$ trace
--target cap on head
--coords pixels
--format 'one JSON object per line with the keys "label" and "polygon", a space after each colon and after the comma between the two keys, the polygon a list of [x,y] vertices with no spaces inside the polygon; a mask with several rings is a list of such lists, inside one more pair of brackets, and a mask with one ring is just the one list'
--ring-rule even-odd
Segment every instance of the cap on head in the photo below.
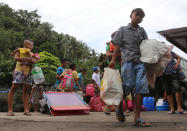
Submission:
{"label": "cap on head", "polygon": [[97,67],[93,67],[93,71],[96,72],[94,71],[99,70],[99,68]]}

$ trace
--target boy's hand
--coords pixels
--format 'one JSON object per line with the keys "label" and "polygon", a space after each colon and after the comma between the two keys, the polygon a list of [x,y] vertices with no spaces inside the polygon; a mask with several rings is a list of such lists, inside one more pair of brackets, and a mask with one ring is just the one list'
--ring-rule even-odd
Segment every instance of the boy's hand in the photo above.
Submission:
{"label": "boy's hand", "polygon": [[175,64],[174,67],[175,71],[178,67],[178,64]]}
{"label": "boy's hand", "polygon": [[36,63],[37,60],[35,59],[31,59],[31,63]]}
{"label": "boy's hand", "polygon": [[110,68],[114,69],[115,63],[115,62],[111,60],[110,65],[109,63],[109,68]]}

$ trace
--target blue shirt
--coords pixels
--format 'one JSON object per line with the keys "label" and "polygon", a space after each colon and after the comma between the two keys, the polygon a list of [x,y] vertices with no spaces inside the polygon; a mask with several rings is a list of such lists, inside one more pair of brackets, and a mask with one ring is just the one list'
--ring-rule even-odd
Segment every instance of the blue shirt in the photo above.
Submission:
{"label": "blue shirt", "polygon": [[[58,67],[56,74],[57,74],[61,75],[64,71],[65,69],[62,67]],[[59,84],[60,84],[61,80],[57,79],[56,78],[56,82],[55,86]]]}

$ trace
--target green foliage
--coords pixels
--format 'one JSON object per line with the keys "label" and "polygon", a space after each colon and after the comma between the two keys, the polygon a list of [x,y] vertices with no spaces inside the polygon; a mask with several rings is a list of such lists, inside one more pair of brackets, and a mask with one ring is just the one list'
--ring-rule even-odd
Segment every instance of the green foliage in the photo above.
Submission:
{"label": "green foliage", "polygon": [[51,83],[55,82],[56,71],[60,64],[60,60],[64,58],[68,59],[69,63],[73,63],[77,64],[77,70],[84,68],[86,68],[87,72],[85,76],[86,83],[89,83],[91,79],[92,71],[93,66],[98,66],[98,54],[95,50],[91,49],[83,42],[78,40],[74,37],[67,34],[60,34],[52,30],[53,29],[53,25],[47,22],[41,23],[40,19],[41,17],[37,14],[37,10],[31,11],[24,10],[20,9],[16,11],[5,4],[0,3],[0,60],[1,61],[0,66],[0,74],[1,82],[7,82],[11,83],[12,78],[11,73],[13,69],[14,65],[13,59],[10,55],[12,51],[18,48],[23,46],[23,42],[26,38],[34,41],[34,47],[33,52],[40,52],[41,59],[38,61],[38,65],[43,69],[46,81],[46,82]]}
{"label": "green foliage", "polygon": [[85,68],[86,70],[86,72],[84,76],[83,75],[84,79],[84,84],[85,86],[90,83],[92,82],[93,67],[96,66],[98,66],[98,62],[97,59],[93,58],[91,58],[87,60],[86,61],[77,63],[77,70],[79,73],[79,70]]}
{"label": "green foliage", "polygon": [[[12,79],[12,74],[14,63],[13,58],[9,55],[5,55],[0,52],[0,84],[4,84],[11,83]],[[7,52],[9,52],[8,50]]]}
{"label": "green foliage", "polygon": [[56,57],[50,53],[49,53],[45,51],[39,53],[40,57],[40,59],[41,60],[37,61],[37,63],[41,68],[43,71],[45,78],[46,82],[49,83],[54,83],[55,81],[56,72],[57,68],[61,65],[60,62],[59,58]]}
{"label": "green foliage", "polygon": [[55,43],[50,43],[49,42],[42,44],[38,49],[39,51],[43,51],[44,50],[54,55],[57,55],[57,45],[56,47]]}

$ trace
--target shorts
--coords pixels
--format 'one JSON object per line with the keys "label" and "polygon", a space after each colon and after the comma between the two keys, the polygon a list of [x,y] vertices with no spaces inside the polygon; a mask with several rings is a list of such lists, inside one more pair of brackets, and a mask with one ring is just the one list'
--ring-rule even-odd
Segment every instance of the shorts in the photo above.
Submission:
{"label": "shorts", "polygon": [[31,74],[29,74],[25,77],[27,78],[25,78],[23,73],[18,71],[15,71],[13,74],[13,79],[12,83],[16,83],[25,84],[32,85],[32,84],[33,78],[32,80]]}
{"label": "shorts", "polygon": [[178,75],[179,74],[171,74],[167,75],[164,75],[163,78],[163,82],[162,80],[164,88],[164,89],[167,93],[167,95],[170,95],[174,93],[182,91],[181,90],[180,81]]}
{"label": "shorts", "polygon": [[149,93],[148,83],[147,81],[146,74],[146,70],[144,66],[144,63],[140,62],[127,62],[123,64],[121,70],[121,75],[123,83],[122,82],[123,86],[124,95],[128,95],[133,92],[137,94],[145,94]]}

